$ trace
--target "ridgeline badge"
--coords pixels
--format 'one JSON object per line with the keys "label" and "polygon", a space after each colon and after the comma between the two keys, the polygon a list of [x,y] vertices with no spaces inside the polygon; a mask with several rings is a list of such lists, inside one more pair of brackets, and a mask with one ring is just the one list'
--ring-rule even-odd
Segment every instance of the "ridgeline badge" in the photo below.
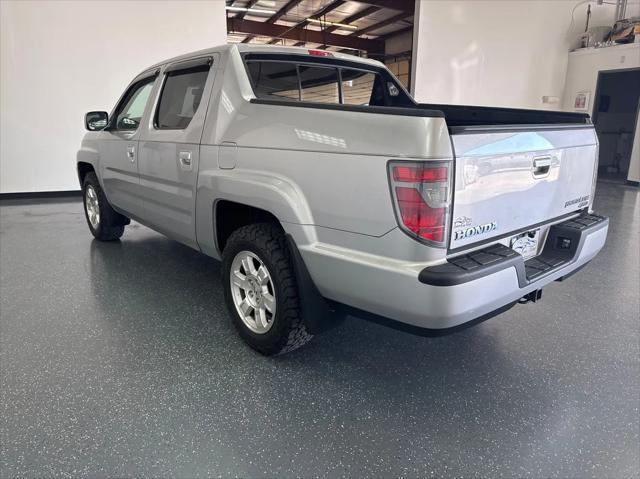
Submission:
{"label": "ridgeline badge", "polygon": [[581,197],[570,200],[565,202],[564,207],[565,208],[576,205],[577,203],[577,208],[582,208],[586,206],[588,206],[588,202],[590,197],[590,195],[586,195]]}

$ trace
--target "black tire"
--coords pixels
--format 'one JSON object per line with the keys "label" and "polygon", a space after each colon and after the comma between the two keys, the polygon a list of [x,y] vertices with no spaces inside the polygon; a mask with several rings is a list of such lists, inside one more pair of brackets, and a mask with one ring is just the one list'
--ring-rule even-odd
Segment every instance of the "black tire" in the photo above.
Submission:
{"label": "black tire", "polygon": [[[225,300],[234,324],[240,335],[252,348],[265,355],[271,356],[286,353],[298,348],[311,340],[313,336],[309,334],[301,314],[297,284],[288,246],[283,232],[277,225],[269,223],[259,223],[242,227],[233,232],[228,239],[222,255],[222,281]],[[253,332],[245,323],[236,309],[231,288],[231,269],[234,258],[240,251],[248,251],[256,255],[266,267],[271,277],[276,300],[275,314],[272,319],[273,323],[267,332],[260,334]]]}
{"label": "black tire", "polygon": [[[123,235],[125,225],[129,223],[129,219],[115,211],[108,202],[106,197],[94,172],[90,172],[85,175],[82,188],[83,194],[83,204],[87,223],[91,232],[95,238],[101,241],[111,241],[119,239]],[[99,222],[94,226],[89,218],[89,213],[87,209],[87,193],[90,188],[94,191],[97,197],[99,212]]]}

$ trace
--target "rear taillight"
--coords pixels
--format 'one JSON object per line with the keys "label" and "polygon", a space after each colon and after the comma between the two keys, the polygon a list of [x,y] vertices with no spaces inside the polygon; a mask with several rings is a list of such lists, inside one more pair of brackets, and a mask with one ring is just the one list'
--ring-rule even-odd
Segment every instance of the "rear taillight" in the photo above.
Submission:
{"label": "rear taillight", "polygon": [[450,162],[430,161],[417,162],[397,161],[389,161],[389,177],[395,210],[400,227],[411,236],[439,247],[445,247],[446,243],[450,200]]}

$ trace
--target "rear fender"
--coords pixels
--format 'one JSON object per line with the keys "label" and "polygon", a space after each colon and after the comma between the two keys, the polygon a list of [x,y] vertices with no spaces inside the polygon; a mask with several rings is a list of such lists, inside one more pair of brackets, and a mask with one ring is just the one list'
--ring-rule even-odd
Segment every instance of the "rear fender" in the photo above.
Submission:
{"label": "rear fender", "polygon": [[[285,177],[267,174],[263,172],[236,169],[232,170],[216,170],[201,171],[199,176],[196,211],[196,226],[198,243],[202,251],[215,258],[220,258],[215,242],[215,205],[217,201],[226,200],[265,210],[277,218],[285,231],[289,233],[288,224],[305,225],[313,225],[313,217],[306,198],[294,182]],[[295,240],[299,244],[309,244],[317,241],[314,229],[295,228],[296,236]]]}

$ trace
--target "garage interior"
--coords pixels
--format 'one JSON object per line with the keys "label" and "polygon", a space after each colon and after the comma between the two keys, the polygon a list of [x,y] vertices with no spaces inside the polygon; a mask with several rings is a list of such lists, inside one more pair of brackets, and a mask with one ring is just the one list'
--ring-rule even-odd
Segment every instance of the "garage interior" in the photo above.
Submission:
{"label": "garage interior", "polygon": [[[442,0],[272,0],[91,2],[11,0],[1,2],[0,179],[0,477],[386,477],[638,477],[640,471],[640,138],[639,134],[640,6],[634,2]],[[132,77],[162,59],[228,42],[290,46],[350,54],[382,61],[418,101],[589,113],[594,121],[601,148],[594,210],[610,219],[607,244],[589,265],[569,279],[549,285],[539,302],[520,305],[472,328],[444,337],[421,337],[353,316],[297,351],[272,359],[247,348],[235,331],[224,304],[220,263],[133,221],[119,242],[95,241],[87,229],[74,158],[84,134],[83,117],[88,110],[110,110]],[[603,30],[627,32],[625,19],[636,29],[635,42],[606,42]]]}
{"label": "garage interior", "polygon": [[[410,75],[415,3],[411,0],[360,2],[341,0],[320,3],[312,0],[281,0],[264,3],[257,0],[244,1],[227,1],[227,15],[228,43],[248,43],[303,47],[363,56],[381,61],[393,72],[406,88],[410,89]],[[273,9],[263,8],[266,4]]]}

